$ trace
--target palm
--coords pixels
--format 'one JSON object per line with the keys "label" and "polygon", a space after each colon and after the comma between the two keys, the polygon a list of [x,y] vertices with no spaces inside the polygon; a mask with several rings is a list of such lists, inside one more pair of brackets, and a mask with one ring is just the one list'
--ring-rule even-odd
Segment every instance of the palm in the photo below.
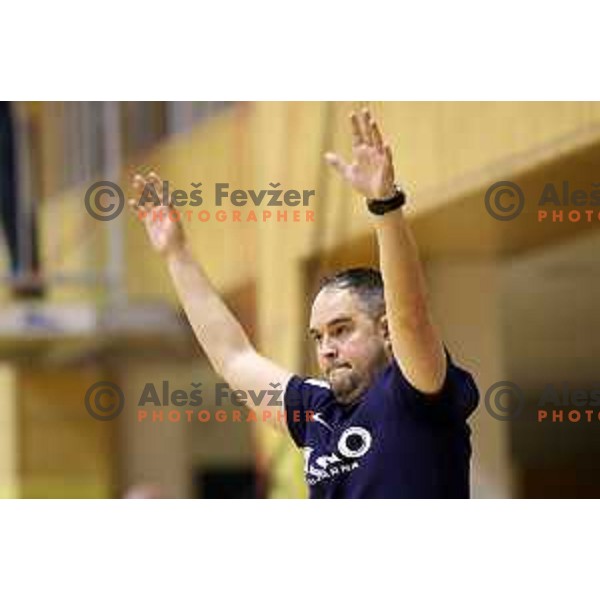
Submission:
{"label": "palm", "polygon": [[390,170],[385,152],[378,151],[375,147],[364,145],[354,147],[353,152],[354,161],[347,168],[345,172],[345,178],[354,188],[364,196],[368,198],[376,198],[386,194],[381,191],[394,185],[393,170],[390,175]]}
{"label": "palm", "polygon": [[326,159],[356,191],[368,198],[382,198],[392,195],[394,191],[394,170],[390,147],[384,143],[378,127],[366,109],[358,116],[354,114],[350,115],[353,137],[353,163],[347,164],[339,155],[332,153],[326,153]]}
{"label": "palm", "polygon": [[[130,205],[135,213],[143,220],[147,234],[154,249],[162,254],[181,248],[185,243],[184,232],[180,222],[174,218],[177,214],[169,203],[166,207],[162,204],[139,206],[139,200],[131,199]],[[133,186],[140,199],[147,184],[153,184],[158,199],[162,202],[162,193],[163,185],[161,179],[154,173],[150,173],[147,179],[138,174],[134,176]]]}
{"label": "palm", "polygon": [[181,227],[180,223],[172,221],[169,217],[169,207],[161,207],[152,208],[144,220],[147,233],[150,240],[154,248],[161,253],[165,251],[182,236]]}

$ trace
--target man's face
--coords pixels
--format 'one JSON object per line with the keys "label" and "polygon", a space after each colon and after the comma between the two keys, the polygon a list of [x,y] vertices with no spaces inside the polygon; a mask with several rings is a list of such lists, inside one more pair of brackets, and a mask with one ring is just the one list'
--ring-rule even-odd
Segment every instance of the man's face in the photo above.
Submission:
{"label": "man's face", "polygon": [[318,361],[321,372],[329,382],[338,402],[347,405],[353,403],[370,384],[375,375],[384,367],[388,360],[384,319],[375,320],[368,314],[355,293],[345,289],[325,288],[319,292],[313,303],[310,322],[310,333],[315,341]]}

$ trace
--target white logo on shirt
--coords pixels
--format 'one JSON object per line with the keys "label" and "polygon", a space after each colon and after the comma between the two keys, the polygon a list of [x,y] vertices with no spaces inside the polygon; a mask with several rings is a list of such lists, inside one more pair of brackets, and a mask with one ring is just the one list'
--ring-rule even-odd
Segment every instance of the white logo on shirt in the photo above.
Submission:
{"label": "white logo on shirt", "polygon": [[322,417],[320,412],[312,414],[312,420],[315,422],[319,423],[327,428],[328,430],[333,431],[333,429]]}
{"label": "white logo on shirt", "polygon": [[[368,452],[372,442],[372,437],[369,431],[361,427],[350,427],[343,432],[338,442],[338,450],[344,457],[351,458],[359,458]],[[353,436],[358,439],[358,445],[351,449],[348,445],[348,441]]]}
{"label": "white logo on shirt", "polygon": [[306,379],[305,383],[313,385],[327,389],[330,389],[330,385],[327,381],[318,379],[311,378],[307,379]]}
{"label": "white logo on shirt", "polygon": [[344,430],[339,439],[336,452],[321,455],[311,461],[311,456],[315,448],[307,446],[303,448],[305,461],[305,475],[309,485],[313,485],[321,481],[353,470],[359,467],[358,459],[365,455],[369,450],[372,444],[372,436],[368,429],[354,426]]}

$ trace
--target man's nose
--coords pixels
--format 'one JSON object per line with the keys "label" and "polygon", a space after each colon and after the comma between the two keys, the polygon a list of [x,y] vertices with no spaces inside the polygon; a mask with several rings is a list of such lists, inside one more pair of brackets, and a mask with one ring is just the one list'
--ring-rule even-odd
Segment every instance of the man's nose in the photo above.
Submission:
{"label": "man's nose", "polygon": [[336,344],[329,339],[325,338],[319,348],[319,353],[322,358],[327,359],[333,359],[337,357],[338,353]]}

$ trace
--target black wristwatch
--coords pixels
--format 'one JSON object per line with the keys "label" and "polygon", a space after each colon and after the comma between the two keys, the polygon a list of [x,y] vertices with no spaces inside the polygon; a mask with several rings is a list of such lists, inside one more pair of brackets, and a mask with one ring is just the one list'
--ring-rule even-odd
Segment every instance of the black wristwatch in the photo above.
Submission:
{"label": "black wristwatch", "polygon": [[367,207],[370,212],[376,215],[382,215],[390,211],[395,210],[403,206],[406,202],[406,196],[402,189],[399,186],[395,185],[395,193],[390,197],[382,199],[367,199]]}

